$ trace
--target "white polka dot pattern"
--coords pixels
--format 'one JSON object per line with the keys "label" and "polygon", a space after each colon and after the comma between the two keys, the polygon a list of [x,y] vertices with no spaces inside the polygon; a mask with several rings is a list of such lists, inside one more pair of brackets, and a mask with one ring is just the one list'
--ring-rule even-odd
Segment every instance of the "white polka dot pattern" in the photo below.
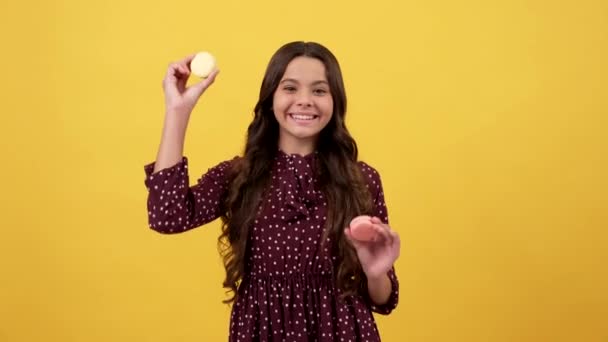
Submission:
{"label": "white polka dot pattern", "polygon": [[[339,262],[333,250],[321,242],[322,228],[325,223],[327,212],[326,198],[318,186],[314,172],[316,160],[315,154],[304,156],[287,154],[279,151],[273,165],[271,173],[272,181],[260,207],[249,237],[245,276],[240,286],[230,319],[230,341],[380,341],[372,312],[388,315],[397,305],[399,284],[393,268],[389,273],[393,288],[389,301],[381,306],[372,305],[368,296],[352,296],[343,301],[338,299],[339,292],[332,280],[334,265]],[[146,165],[146,185],[148,189],[148,210],[150,227],[161,233],[180,233],[212,221],[221,215],[219,204],[227,189],[226,172],[233,161],[225,161],[212,168],[198,180],[196,185],[190,187],[186,157],[180,163],[153,174],[154,164]],[[374,201],[374,215],[388,223],[388,217],[380,177],[375,169],[363,162],[359,163]]]}

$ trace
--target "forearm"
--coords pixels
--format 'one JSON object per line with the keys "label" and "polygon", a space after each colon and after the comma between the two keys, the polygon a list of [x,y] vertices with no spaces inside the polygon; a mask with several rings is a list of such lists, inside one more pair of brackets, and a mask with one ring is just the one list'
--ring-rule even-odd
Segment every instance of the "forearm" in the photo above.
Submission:
{"label": "forearm", "polygon": [[183,116],[179,116],[171,113],[167,113],[165,120],[160,144],[155,163],[154,172],[173,166],[182,160],[184,147],[185,136],[188,122],[188,118]]}
{"label": "forearm", "polygon": [[367,282],[368,292],[370,297],[372,301],[375,305],[382,305],[388,302],[389,298],[391,294],[392,285],[387,273],[383,275],[378,277],[372,278],[368,277]]}

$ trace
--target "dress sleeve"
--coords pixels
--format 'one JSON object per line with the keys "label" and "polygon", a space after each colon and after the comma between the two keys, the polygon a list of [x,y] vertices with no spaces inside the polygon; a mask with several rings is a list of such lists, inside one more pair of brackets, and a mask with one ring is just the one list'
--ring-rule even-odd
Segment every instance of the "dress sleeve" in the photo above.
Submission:
{"label": "dress sleeve", "polygon": [[[384,223],[389,224],[388,213],[383,190],[380,174],[372,167],[362,162],[360,162],[362,173],[373,199],[373,211],[372,215],[381,219]],[[387,272],[392,286],[391,293],[387,302],[382,305],[377,305],[371,304],[371,310],[380,314],[387,315],[393,311],[397,307],[399,296],[399,283],[394,266]],[[368,299],[371,303],[371,299]]]}
{"label": "dress sleeve", "polygon": [[223,162],[210,169],[198,180],[196,185],[189,186],[188,161],[184,156],[181,161],[175,165],[161,170],[153,174],[155,162],[144,166],[146,176],[145,182],[148,192],[147,203],[149,227],[160,233],[167,234],[180,233],[213,221],[221,215],[221,202],[228,188],[227,172],[235,159]]}

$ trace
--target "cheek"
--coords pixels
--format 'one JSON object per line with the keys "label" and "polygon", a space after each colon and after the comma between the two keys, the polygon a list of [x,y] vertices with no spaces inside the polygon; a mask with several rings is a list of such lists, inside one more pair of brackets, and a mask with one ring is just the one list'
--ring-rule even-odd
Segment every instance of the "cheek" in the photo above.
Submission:
{"label": "cheek", "polygon": [[279,122],[284,121],[281,109],[277,107],[276,102],[274,102],[273,105],[273,115],[276,121]]}
{"label": "cheek", "polygon": [[334,99],[330,98],[326,101],[325,101],[323,105],[324,111],[325,112],[328,114],[332,114],[333,110],[333,100]]}
{"label": "cheek", "polygon": [[275,96],[273,99],[273,106],[272,106],[275,113],[279,113],[285,110],[286,108],[286,101],[285,97],[279,96]]}

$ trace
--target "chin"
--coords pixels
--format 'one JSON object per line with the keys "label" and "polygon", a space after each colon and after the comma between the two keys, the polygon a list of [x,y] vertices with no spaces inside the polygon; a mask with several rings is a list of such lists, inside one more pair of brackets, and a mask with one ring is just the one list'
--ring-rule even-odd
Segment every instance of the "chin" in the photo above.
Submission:
{"label": "chin", "polygon": [[296,129],[292,130],[287,130],[286,133],[297,139],[303,139],[309,140],[307,139],[315,138],[319,136],[320,131],[314,130],[307,130]]}

